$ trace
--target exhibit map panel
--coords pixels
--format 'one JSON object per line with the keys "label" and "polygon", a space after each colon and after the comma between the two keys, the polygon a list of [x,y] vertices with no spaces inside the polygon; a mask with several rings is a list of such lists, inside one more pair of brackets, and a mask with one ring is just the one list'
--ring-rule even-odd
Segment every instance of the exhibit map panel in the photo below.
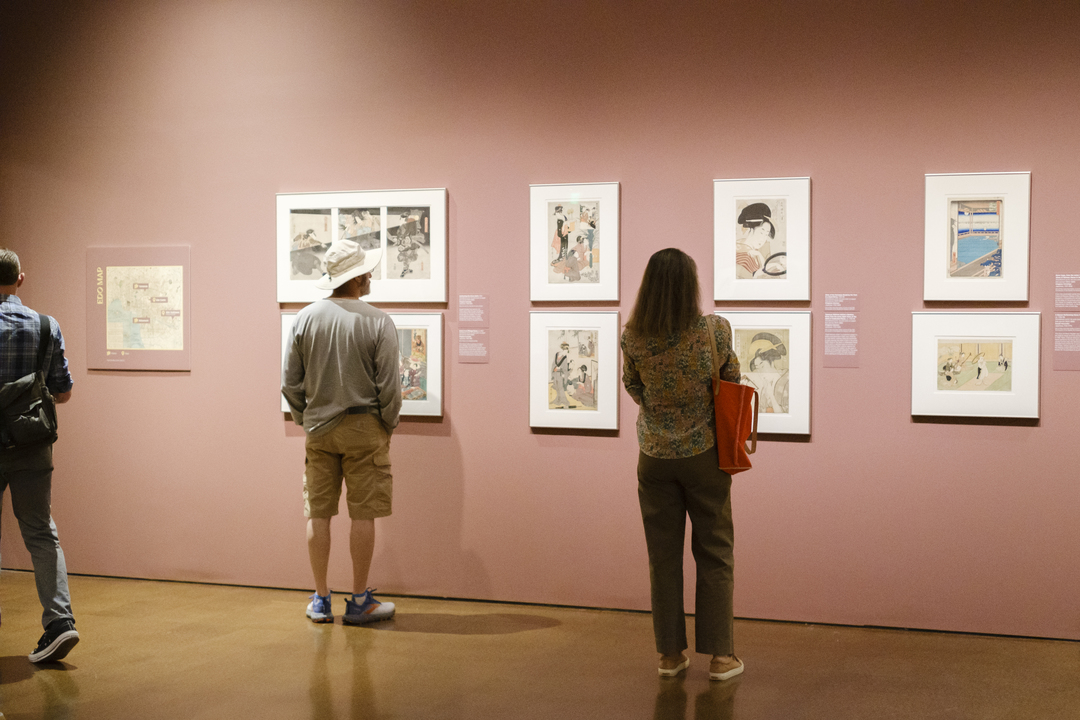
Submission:
{"label": "exhibit map panel", "polygon": [[156,370],[190,370],[190,252],[188,246],[172,247],[87,248],[88,291],[87,318],[87,365],[89,369]]}

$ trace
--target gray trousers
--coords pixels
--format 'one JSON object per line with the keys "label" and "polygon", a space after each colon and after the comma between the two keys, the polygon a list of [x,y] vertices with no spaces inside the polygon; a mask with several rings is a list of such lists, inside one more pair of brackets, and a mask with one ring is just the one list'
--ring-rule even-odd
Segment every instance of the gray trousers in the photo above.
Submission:
{"label": "gray trousers", "polygon": [[43,608],[42,623],[44,628],[57,619],[72,619],[65,558],[59,543],[56,527],[51,517],[52,445],[40,449],[16,452],[0,452],[0,500],[5,489],[10,488],[13,513],[18,522],[24,542],[32,560],[38,597]]}
{"label": "gray trousers", "polygon": [[730,496],[731,476],[719,469],[717,452],[714,448],[690,458],[658,459],[640,453],[638,466],[639,498],[650,564],[651,602],[656,649],[663,654],[677,654],[688,647],[683,598],[683,559],[686,516],[692,523],[691,548],[696,565],[695,647],[697,652],[715,655],[733,654],[733,528]]}

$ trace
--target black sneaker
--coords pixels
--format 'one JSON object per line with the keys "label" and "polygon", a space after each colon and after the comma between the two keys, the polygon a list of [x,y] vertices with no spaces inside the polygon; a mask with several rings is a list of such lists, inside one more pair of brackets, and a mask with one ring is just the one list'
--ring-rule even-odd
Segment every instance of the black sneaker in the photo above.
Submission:
{"label": "black sneaker", "polygon": [[46,629],[39,642],[35,651],[28,656],[30,661],[35,663],[53,661],[58,661],[65,657],[79,641],[79,634],[75,629],[73,620],[69,619],[54,620]]}

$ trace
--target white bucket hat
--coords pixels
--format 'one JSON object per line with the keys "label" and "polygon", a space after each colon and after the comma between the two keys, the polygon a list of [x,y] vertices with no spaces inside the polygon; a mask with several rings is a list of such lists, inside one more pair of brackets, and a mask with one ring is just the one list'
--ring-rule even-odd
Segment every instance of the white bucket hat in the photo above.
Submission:
{"label": "white bucket hat", "polygon": [[341,239],[332,243],[324,258],[326,273],[315,283],[316,287],[322,290],[333,290],[350,280],[373,270],[381,260],[381,249],[377,248],[365,252],[358,243],[349,239]]}

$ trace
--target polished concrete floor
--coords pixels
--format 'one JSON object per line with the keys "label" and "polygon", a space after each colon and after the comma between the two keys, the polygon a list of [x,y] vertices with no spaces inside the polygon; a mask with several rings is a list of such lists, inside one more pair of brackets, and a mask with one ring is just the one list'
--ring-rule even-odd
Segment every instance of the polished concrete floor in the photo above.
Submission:
{"label": "polished concrete floor", "polygon": [[40,634],[40,616],[31,573],[5,571],[0,578],[0,706],[5,718],[151,718],[155,719],[280,718],[346,719],[629,718],[845,719],[850,718],[1080,718],[1080,643],[747,621],[736,621],[738,651],[748,667],[744,676],[722,683],[708,681],[706,656],[693,655],[688,673],[674,680],[657,677],[648,615],[636,613],[398,598],[398,618],[373,626],[314,625],[304,618],[305,592],[82,577],[70,578],[81,642],[63,662],[36,666],[25,659]]}

